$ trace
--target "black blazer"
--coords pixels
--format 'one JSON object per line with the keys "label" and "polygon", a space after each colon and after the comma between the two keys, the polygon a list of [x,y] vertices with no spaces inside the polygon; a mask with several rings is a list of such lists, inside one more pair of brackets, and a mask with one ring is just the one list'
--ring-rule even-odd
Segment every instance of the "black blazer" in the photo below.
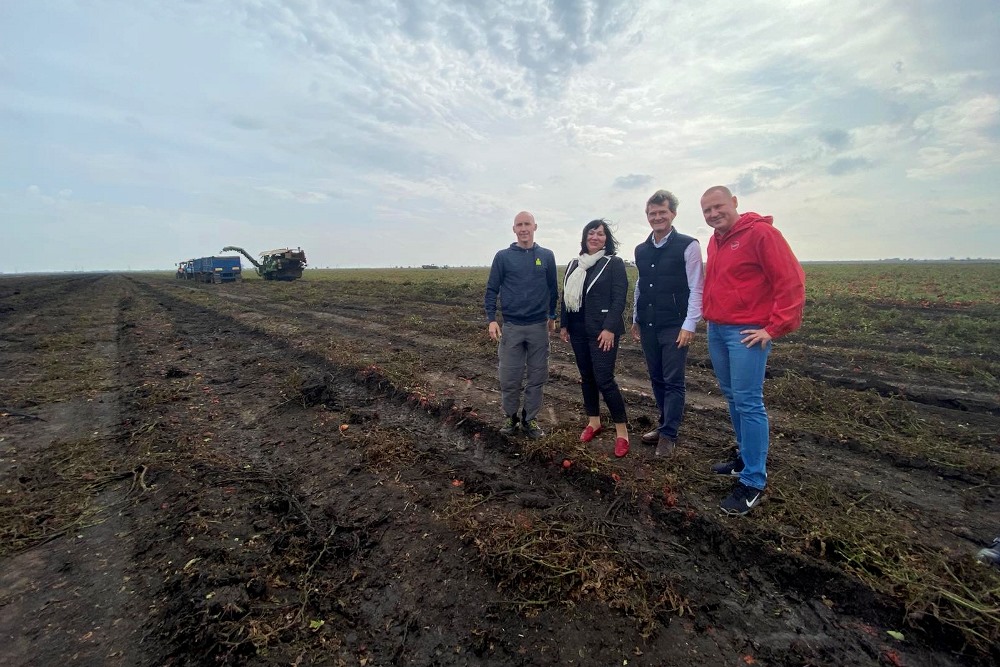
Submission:
{"label": "black blazer", "polygon": [[[583,334],[595,338],[604,328],[619,336],[625,333],[624,315],[626,304],[628,281],[624,260],[615,255],[603,257],[587,271],[584,289],[582,313],[572,313],[567,310],[564,293],[561,302],[560,322],[562,327],[566,327],[570,334]],[[574,259],[567,267],[566,277],[579,268],[578,260]],[[584,331],[578,330],[582,318]]]}

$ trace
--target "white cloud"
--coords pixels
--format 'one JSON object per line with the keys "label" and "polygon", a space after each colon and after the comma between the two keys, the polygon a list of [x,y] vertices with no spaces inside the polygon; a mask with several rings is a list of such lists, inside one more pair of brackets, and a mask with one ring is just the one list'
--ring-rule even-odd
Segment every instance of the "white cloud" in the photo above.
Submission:
{"label": "white cloud", "polygon": [[254,189],[260,192],[273,196],[279,199],[304,203],[319,203],[327,201],[330,197],[326,193],[310,191],[294,191],[282,188],[271,186],[259,186]]}
{"label": "white cloud", "polygon": [[[655,188],[669,188],[682,198],[677,224],[691,234],[708,235],[695,204],[707,185],[735,184],[745,205],[776,216],[803,259],[841,258],[857,247],[872,256],[962,256],[980,251],[998,236],[988,229],[977,239],[935,237],[921,202],[930,191],[940,211],[987,211],[997,207],[1000,63],[978,54],[998,52],[1000,7],[986,0],[950,7],[893,0],[784,0],[716,0],[682,7],[642,1],[373,2],[344,6],[316,0],[224,0],[215,3],[95,2],[85,5],[44,1],[8,6],[0,30],[0,156],[0,195],[27,248],[46,248],[41,262],[106,262],[93,268],[120,268],[140,255],[123,245],[120,254],[86,251],[101,235],[74,238],[77,248],[32,242],[44,230],[86,224],[115,231],[145,224],[142,258],[156,266],[170,266],[181,255],[205,253],[205,228],[227,229],[225,242],[251,246],[303,245],[317,266],[341,264],[340,242],[351,240],[350,261],[364,266],[413,263],[484,264],[510,239],[510,220],[519,209],[533,210],[540,221],[539,242],[553,246],[561,262],[575,251],[580,227],[595,216],[614,219],[626,249],[647,232],[642,203]],[[886,234],[885,210],[915,225],[906,236]],[[184,248],[151,241],[157,230],[177,234]],[[846,228],[838,224],[845,214],[866,222]]]}

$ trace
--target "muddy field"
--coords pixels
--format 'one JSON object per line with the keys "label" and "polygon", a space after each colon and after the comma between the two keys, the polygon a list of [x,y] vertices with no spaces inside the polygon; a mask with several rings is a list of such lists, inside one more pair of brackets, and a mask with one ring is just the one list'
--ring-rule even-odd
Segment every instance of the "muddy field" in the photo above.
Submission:
{"label": "muddy field", "polygon": [[[1000,532],[1000,458],[996,292],[971,297],[854,295],[811,288],[804,329],[775,346],[766,391],[773,424],[767,500],[748,517],[725,517],[716,507],[731,485],[708,469],[733,451],[731,432],[700,334],[689,360],[688,408],[677,455],[658,461],[637,437],[651,426],[654,409],[638,345],[626,341],[618,365],[632,426],[632,452],[621,461],[612,456],[613,437],[603,435],[584,446],[578,378],[569,346],[553,338],[550,379],[540,420],[548,435],[537,442],[501,436],[495,352],[480,313],[485,270],[343,273],[286,284],[195,285],[163,275],[0,276],[0,663],[7,665],[879,665],[936,666],[997,664],[1000,652],[1000,571],[976,564],[971,555]],[[982,284],[1000,285],[1000,265],[989,265]]]}

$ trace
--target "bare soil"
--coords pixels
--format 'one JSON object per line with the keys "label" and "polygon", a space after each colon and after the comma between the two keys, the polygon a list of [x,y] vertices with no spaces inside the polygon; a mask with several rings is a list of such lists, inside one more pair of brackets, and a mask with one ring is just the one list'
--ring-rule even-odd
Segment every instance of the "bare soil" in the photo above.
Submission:
{"label": "bare soil", "polygon": [[[892,665],[995,665],[1000,576],[973,563],[970,554],[1000,531],[999,413],[995,392],[973,380],[940,382],[899,369],[854,368],[820,350],[772,354],[772,448],[768,499],[748,517],[726,518],[716,507],[732,483],[707,471],[732,451],[731,431],[702,343],[692,350],[683,444],[673,459],[657,461],[637,437],[652,425],[653,407],[639,347],[626,343],[618,365],[634,435],[631,454],[617,461],[607,434],[584,447],[578,378],[569,347],[554,339],[542,424],[549,434],[538,442],[500,436],[496,363],[477,305],[429,296],[423,302],[382,292],[339,294],[334,287],[299,284],[194,285],[152,275],[6,276],[0,282],[0,659],[4,665]],[[971,625],[958,623],[943,596],[907,597],[902,584],[884,582],[874,562],[914,563],[914,591],[933,557],[988,605]],[[906,538],[852,554],[847,533],[823,533],[810,517],[838,516],[850,527],[854,510]],[[844,396],[842,432],[822,421],[805,388],[821,386],[826,410],[831,396]],[[914,433],[947,433],[951,449],[937,458],[916,447]],[[982,464],[962,467],[949,458],[971,452]],[[886,423],[872,425],[867,406]]]}

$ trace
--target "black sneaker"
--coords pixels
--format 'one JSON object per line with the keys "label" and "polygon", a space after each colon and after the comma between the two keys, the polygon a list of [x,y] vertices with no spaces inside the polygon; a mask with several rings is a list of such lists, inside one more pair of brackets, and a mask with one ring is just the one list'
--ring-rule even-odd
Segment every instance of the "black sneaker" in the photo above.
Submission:
{"label": "black sneaker", "polygon": [[544,431],[540,428],[536,419],[527,420],[523,425],[523,429],[527,436],[532,439],[539,439],[545,435]]}
{"label": "black sneaker", "polygon": [[731,494],[720,503],[720,507],[726,514],[733,515],[743,515],[759,504],[763,496],[763,491],[748,486],[738,481]]}
{"label": "black sneaker", "polygon": [[741,458],[737,457],[736,459],[730,461],[714,464],[711,468],[714,473],[722,475],[739,476],[744,468],[744,463]]}
{"label": "black sneaker", "polygon": [[978,561],[982,563],[1000,567],[1000,537],[998,537],[993,540],[992,547],[982,549],[978,552],[976,557]]}
{"label": "black sneaker", "polygon": [[516,434],[519,428],[519,422],[517,416],[508,416],[503,425],[500,429],[500,433],[506,436],[511,436]]}

